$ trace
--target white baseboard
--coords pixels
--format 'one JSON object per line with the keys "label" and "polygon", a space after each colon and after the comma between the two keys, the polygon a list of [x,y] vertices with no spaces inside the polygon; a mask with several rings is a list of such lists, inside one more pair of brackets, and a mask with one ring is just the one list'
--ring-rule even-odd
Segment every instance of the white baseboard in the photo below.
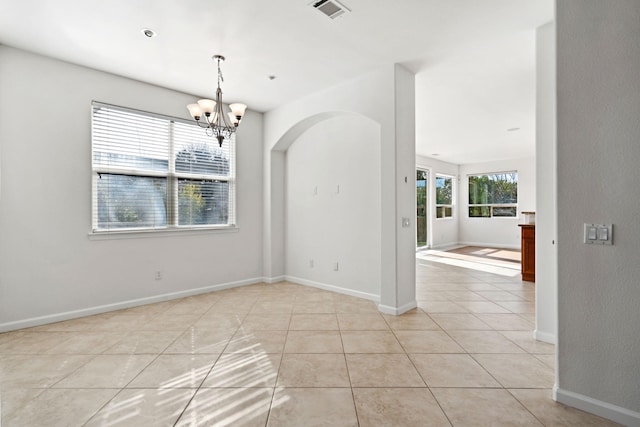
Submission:
{"label": "white baseboard", "polygon": [[285,280],[294,283],[313,287],[356,297],[371,300],[379,303],[379,295],[363,292],[347,288],[322,283],[300,278],[295,277],[291,276],[285,276]]}
{"label": "white baseboard", "polygon": [[556,401],[575,408],[585,411],[627,426],[640,426],[640,413],[605,402],[563,389],[558,388],[554,390],[555,396]]}
{"label": "white baseboard", "polygon": [[269,277],[263,277],[262,280],[263,282],[268,284],[272,284],[284,281],[286,280],[286,276],[282,275],[281,276]]}
{"label": "white baseboard", "polygon": [[263,278],[255,278],[192,289],[153,296],[87,308],[31,318],[3,323],[0,324],[0,332],[4,332],[68,320],[128,308],[186,297],[231,288],[255,284],[262,283]]}
{"label": "white baseboard", "polygon": [[536,340],[555,345],[557,344],[557,339],[555,334],[540,331],[536,329],[533,333],[533,336]]}
{"label": "white baseboard", "polygon": [[402,306],[398,307],[394,307],[380,304],[378,306],[379,311],[386,314],[396,315],[400,315],[408,311],[415,309],[417,306],[417,301],[413,301],[408,303]]}
{"label": "white baseboard", "polygon": [[459,245],[466,246],[473,246],[493,248],[504,249],[513,249],[520,250],[521,248],[520,244],[513,245],[503,244],[499,244],[492,242],[459,242]]}

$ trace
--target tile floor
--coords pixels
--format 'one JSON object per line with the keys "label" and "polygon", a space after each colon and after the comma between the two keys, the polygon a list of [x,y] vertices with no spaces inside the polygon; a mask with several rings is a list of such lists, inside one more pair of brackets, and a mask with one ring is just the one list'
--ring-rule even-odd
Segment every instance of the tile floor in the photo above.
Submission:
{"label": "tile floor", "polygon": [[616,424],[552,402],[550,396],[554,378],[554,346],[532,340],[534,287],[516,277],[436,262],[435,258],[419,258],[417,270],[418,309],[399,317],[381,315],[372,302],[289,283],[250,286],[0,334],[0,406],[2,426],[167,426],[216,425],[249,426],[505,426],[509,425],[556,426],[604,426]]}

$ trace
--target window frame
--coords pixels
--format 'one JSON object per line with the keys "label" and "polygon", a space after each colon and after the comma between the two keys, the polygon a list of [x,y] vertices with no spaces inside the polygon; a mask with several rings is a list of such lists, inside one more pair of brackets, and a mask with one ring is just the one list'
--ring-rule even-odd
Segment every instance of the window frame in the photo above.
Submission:
{"label": "window frame", "polygon": [[[434,193],[435,199],[435,220],[451,220],[455,218],[455,200],[456,196],[455,183],[456,183],[455,176],[444,174],[436,173],[435,176],[434,183],[435,189]],[[438,190],[437,183],[438,178],[449,179],[451,180],[451,204],[439,204],[437,197]],[[450,208],[451,212],[451,216],[446,216],[446,215],[446,208]],[[445,215],[439,218],[438,213],[442,207],[442,211]]]}
{"label": "window frame", "polygon": [[[171,234],[190,234],[204,232],[228,232],[238,231],[236,204],[236,153],[235,134],[225,141],[229,146],[229,175],[221,175],[176,171],[176,142],[174,138],[174,123],[179,123],[191,126],[198,126],[192,121],[176,117],[96,101],[92,101],[90,109],[91,141],[90,159],[91,169],[91,228],[89,234],[90,238],[107,238],[116,236],[125,238],[141,236],[155,236]],[[101,166],[94,163],[94,112],[96,108],[104,108],[169,121],[168,162],[167,172],[114,166]],[[166,226],[156,227],[98,228],[98,180],[101,174],[109,174],[166,179],[167,194],[166,213]],[[179,225],[179,183],[180,179],[228,182],[227,224],[201,224]],[[198,127],[206,138],[205,130]]]}
{"label": "window frame", "polygon": [[[516,174],[516,184],[519,184],[519,175],[518,170],[510,170],[506,171],[500,171],[481,173],[477,173],[467,174],[467,218],[472,219],[519,219],[518,210],[519,199],[517,189],[516,190],[516,203],[497,203],[475,204],[471,204],[469,200],[471,196],[469,189],[469,185],[470,177],[475,177],[508,174]],[[489,208],[489,216],[470,216],[470,209],[474,207],[485,207]],[[515,208],[515,216],[507,216],[501,215],[493,216],[494,208]]]}

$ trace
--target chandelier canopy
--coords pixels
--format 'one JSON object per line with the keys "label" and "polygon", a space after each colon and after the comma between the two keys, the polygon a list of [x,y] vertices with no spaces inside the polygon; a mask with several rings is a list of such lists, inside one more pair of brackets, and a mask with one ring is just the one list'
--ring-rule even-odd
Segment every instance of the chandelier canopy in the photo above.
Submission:
{"label": "chandelier canopy", "polygon": [[247,106],[240,103],[229,104],[230,112],[224,112],[223,107],[221,85],[223,78],[220,67],[220,63],[224,61],[225,57],[221,55],[215,55],[211,58],[217,61],[217,87],[215,100],[207,99],[202,99],[193,104],[187,105],[188,110],[198,125],[206,130],[207,135],[216,137],[221,147],[224,140],[229,138],[236,130],[245,112]]}

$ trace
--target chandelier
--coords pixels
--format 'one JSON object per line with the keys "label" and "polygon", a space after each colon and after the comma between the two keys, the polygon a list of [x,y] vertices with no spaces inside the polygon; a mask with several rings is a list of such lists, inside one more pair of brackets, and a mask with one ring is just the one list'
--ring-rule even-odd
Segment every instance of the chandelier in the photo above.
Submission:
{"label": "chandelier", "polygon": [[224,61],[225,57],[221,55],[215,55],[211,58],[217,61],[217,87],[215,101],[210,99],[202,99],[193,104],[187,105],[189,112],[198,125],[206,130],[206,134],[217,139],[221,148],[224,140],[229,138],[236,130],[244,114],[247,106],[240,103],[229,104],[230,112],[223,111],[222,93],[220,84],[224,81],[219,64]]}

